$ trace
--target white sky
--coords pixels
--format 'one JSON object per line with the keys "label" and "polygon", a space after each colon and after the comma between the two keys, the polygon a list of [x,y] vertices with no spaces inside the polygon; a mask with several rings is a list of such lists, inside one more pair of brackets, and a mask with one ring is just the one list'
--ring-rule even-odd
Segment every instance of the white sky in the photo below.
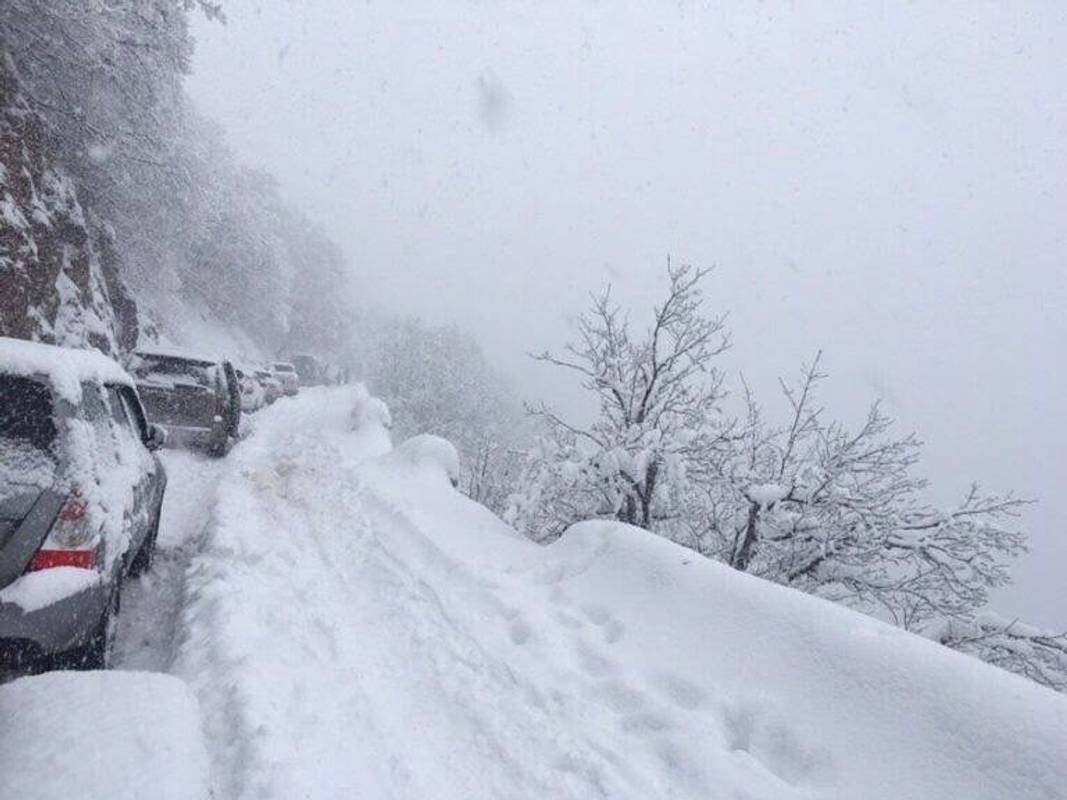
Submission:
{"label": "white sky", "polygon": [[367,299],[438,322],[457,321],[472,331],[525,394],[578,409],[575,391],[523,353],[561,345],[587,291],[612,280],[621,300],[643,308],[660,295],[666,257],[718,268],[708,287],[715,307],[729,312],[736,345],[726,366],[743,369],[772,409],[774,380],[822,347],[830,380],[827,405],[854,420],[873,397],[928,443],[923,467],[941,501],[961,495],[970,480],[1042,499],[1026,516],[1034,551],[1016,570],[1018,585],[997,598],[999,611],[1067,629],[1067,428],[1065,421],[1067,318],[1067,6],[1051,3],[826,3],[412,2],[227,0],[228,26],[197,22],[198,47],[190,89],[201,108],[224,124],[241,159],[274,172],[290,198],[345,246]]}

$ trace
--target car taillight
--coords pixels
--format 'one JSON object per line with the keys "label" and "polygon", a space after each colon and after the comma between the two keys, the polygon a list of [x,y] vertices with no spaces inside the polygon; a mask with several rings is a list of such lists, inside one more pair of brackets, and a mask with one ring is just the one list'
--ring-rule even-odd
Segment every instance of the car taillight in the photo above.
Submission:
{"label": "car taillight", "polygon": [[47,537],[27,567],[27,571],[32,571],[63,566],[71,566],[89,568],[95,566],[97,554],[97,539],[90,523],[86,501],[76,488],[70,494],[60,510]]}
{"label": "car taillight", "polygon": [[95,566],[96,560],[96,547],[92,549],[56,550],[48,549],[41,549],[33,556],[26,570],[30,572],[57,567],[68,566],[83,568],[91,568]]}

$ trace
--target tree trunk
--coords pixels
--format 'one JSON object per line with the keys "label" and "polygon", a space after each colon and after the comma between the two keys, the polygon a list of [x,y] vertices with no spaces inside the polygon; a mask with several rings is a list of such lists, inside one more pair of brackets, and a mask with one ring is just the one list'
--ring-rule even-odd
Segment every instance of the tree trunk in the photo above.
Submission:
{"label": "tree trunk", "polygon": [[754,502],[750,502],[744,538],[732,561],[732,566],[741,571],[747,571],[753,557],[758,537],[760,506]]}

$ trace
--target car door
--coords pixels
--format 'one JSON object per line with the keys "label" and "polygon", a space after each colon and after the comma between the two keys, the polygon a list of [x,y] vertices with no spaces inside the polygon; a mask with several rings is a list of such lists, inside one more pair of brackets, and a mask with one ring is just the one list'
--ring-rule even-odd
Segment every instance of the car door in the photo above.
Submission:
{"label": "car door", "polygon": [[130,540],[126,555],[127,560],[137,552],[151,528],[155,509],[154,462],[148,455],[138,430],[130,416],[122,396],[122,386],[108,385],[106,389],[116,447],[116,459],[131,478],[132,504],[128,511],[127,522]]}
{"label": "car door", "polygon": [[166,474],[162,464],[157,455],[148,449],[149,430],[147,416],[135,390],[128,386],[120,386],[115,388],[121,400],[132,430],[143,451],[143,460],[145,464],[146,481],[151,488],[147,495],[150,499],[149,507],[153,523],[160,510],[166,483]]}

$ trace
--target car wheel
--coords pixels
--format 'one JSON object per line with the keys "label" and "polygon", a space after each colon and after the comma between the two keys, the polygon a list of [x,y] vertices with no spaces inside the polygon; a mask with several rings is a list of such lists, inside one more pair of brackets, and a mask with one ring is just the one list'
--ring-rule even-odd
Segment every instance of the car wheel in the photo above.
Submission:
{"label": "car wheel", "polygon": [[108,604],[101,619],[86,642],[77,647],[51,657],[49,669],[72,670],[101,670],[109,668],[114,643],[120,599],[119,587],[116,583]]}
{"label": "car wheel", "polygon": [[153,565],[161,513],[161,504],[156,513],[153,524],[130,565],[128,572],[130,577],[137,578],[150,571]]}

